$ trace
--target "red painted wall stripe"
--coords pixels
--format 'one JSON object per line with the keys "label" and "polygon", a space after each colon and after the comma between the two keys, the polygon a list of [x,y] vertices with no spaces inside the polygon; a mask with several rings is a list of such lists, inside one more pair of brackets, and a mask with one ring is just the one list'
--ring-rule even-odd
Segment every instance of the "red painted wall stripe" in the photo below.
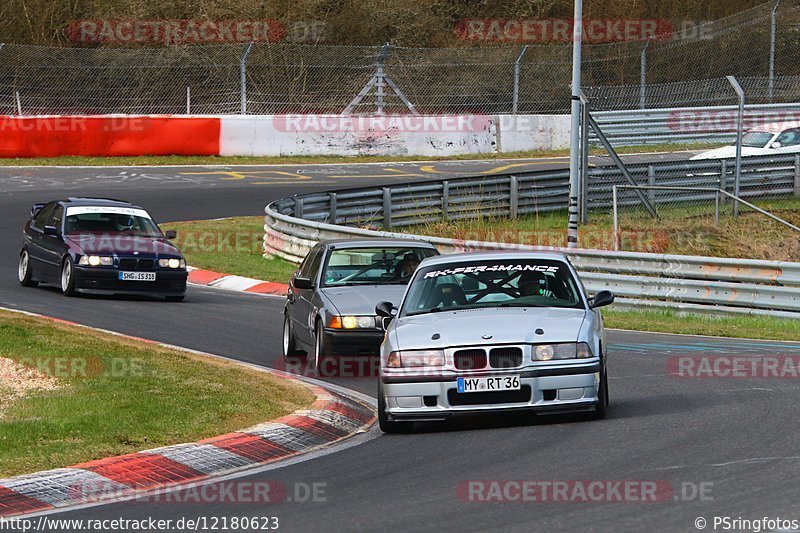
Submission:
{"label": "red painted wall stripe", "polygon": [[220,119],[213,117],[139,116],[49,116],[21,117],[0,115],[0,157],[51,157],[69,155],[98,156],[171,155],[218,155],[220,140]]}

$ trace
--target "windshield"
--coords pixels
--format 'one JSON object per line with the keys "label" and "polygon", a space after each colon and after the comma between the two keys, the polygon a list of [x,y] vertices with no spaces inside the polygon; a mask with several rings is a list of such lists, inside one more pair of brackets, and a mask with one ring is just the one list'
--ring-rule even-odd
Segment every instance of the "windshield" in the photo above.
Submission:
{"label": "windshield", "polygon": [[162,237],[163,235],[156,223],[150,218],[140,213],[94,212],[72,213],[68,211],[65,223],[65,234],[92,233],[120,233],[129,234],[133,236]]}
{"label": "windshield", "polygon": [[773,133],[765,132],[758,132],[752,131],[744,134],[742,138],[742,146],[746,147],[761,148],[765,148],[774,135]]}
{"label": "windshield", "polygon": [[333,250],[329,255],[322,276],[322,284],[329,287],[355,285],[396,284],[407,284],[422,259],[435,254],[435,250],[423,248],[402,247],[404,248],[366,248]]}
{"label": "windshield", "polygon": [[409,316],[433,312],[488,307],[544,307],[583,308],[583,303],[577,283],[566,264],[556,260],[512,260],[503,259],[487,261],[453,263],[422,268],[415,275],[401,311],[401,316]]}

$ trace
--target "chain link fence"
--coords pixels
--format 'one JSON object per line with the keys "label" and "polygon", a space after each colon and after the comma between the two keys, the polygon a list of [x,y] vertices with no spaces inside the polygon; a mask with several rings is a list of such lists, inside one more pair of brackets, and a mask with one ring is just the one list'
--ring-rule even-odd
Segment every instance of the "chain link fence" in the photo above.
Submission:
{"label": "chain link fence", "polygon": [[[216,114],[341,113],[346,109],[356,113],[566,113],[569,108],[569,86],[571,75],[571,46],[567,44],[539,44],[527,46],[485,46],[450,48],[412,48],[388,46],[342,46],[260,43],[156,48],[60,48],[4,44],[0,50],[0,112],[5,114],[200,113]],[[584,45],[583,82],[596,110],[651,108],[681,105],[719,105],[730,102],[730,93],[723,76],[736,75],[748,90],[751,102],[784,102],[798,100],[800,72],[800,7],[786,2],[773,14],[775,3],[769,2],[744,12],[661,40]]]}

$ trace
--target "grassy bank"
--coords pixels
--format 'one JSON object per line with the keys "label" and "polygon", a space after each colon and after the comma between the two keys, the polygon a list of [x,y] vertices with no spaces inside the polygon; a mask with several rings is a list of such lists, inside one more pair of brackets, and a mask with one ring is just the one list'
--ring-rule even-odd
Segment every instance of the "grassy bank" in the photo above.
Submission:
{"label": "grassy bank", "polygon": [[280,258],[266,259],[262,257],[263,252],[264,218],[256,215],[255,217],[237,217],[206,221],[175,222],[162,224],[162,229],[177,229],[178,237],[174,242],[184,254],[188,264],[194,267],[270,281],[287,282],[297,266]]}
{"label": "grassy bank", "polygon": [[[562,157],[569,156],[569,150],[538,150],[534,151],[476,154],[441,157],[421,156],[379,156],[373,155],[351,156],[276,156],[272,157],[218,156],[151,156],[103,157],[69,156],[46,158],[0,158],[0,166],[165,166],[206,165],[210,166],[241,165],[340,164],[394,162],[462,160],[481,160]],[[720,146],[716,144],[699,143],[697,144],[657,144],[642,146],[621,147],[617,150],[623,154],[631,154],[668,151],[699,150]],[[605,150],[593,149],[591,155],[606,155]]]}
{"label": "grassy bank", "polygon": [[81,328],[0,310],[0,363],[0,422],[0,477],[53,468],[144,449],[192,441],[237,430],[281,416],[311,403],[314,398],[305,388],[278,378],[226,362],[167,349]]}
{"label": "grassy bank", "polygon": [[[800,235],[789,228],[743,206],[739,219],[731,216],[731,203],[727,203],[723,208],[719,228],[714,224],[714,206],[712,201],[710,205],[682,207],[678,206],[658,206],[659,219],[647,217],[643,209],[632,211],[620,210],[621,250],[719,257],[734,257],[771,260],[800,261]],[[503,218],[464,220],[449,222],[441,221],[398,229],[404,232],[469,240],[492,241],[545,246],[565,246],[567,211],[557,211],[511,220]],[[580,247],[596,249],[614,249],[611,213],[591,212],[588,224],[580,227]],[[772,200],[756,201],[757,205],[796,225],[800,225],[800,197]]]}
{"label": "grassy bank", "polygon": [[612,308],[603,310],[605,326],[609,328],[666,333],[674,333],[726,337],[788,341],[800,341],[800,320],[782,319],[767,317],[744,316],[738,317],[713,317],[701,315],[682,315],[668,310],[638,311],[619,311]]}

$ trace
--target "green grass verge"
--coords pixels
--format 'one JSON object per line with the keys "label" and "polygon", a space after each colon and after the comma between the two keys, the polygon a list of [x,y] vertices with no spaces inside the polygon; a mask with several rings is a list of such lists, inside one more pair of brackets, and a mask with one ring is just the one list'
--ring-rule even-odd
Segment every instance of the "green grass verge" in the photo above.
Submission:
{"label": "green grass verge", "polygon": [[297,266],[281,258],[266,259],[262,257],[263,252],[264,218],[259,216],[254,217],[238,217],[206,221],[175,222],[162,224],[162,229],[177,229],[178,237],[174,242],[185,256],[187,263],[191,266],[223,273],[240,275],[257,279],[287,283]]}
{"label": "green grass verge", "polygon": [[800,320],[784,319],[770,317],[752,316],[716,317],[701,315],[684,315],[670,310],[622,311],[611,308],[603,310],[605,326],[609,328],[668,333],[785,341],[800,341]]}
{"label": "green grass verge", "polygon": [[[0,158],[0,166],[136,166],[155,165],[159,166],[172,165],[176,166],[193,165],[244,165],[315,164],[385,162],[462,160],[483,160],[529,158],[563,157],[569,155],[569,150],[545,150],[479,154],[470,154],[443,157],[403,156],[377,156],[373,155],[353,156],[275,156],[271,157],[219,156],[144,156],[110,157],[67,156],[48,158]],[[669,151],[692,150],[702,150],[719,146],[719,144],[699,143],[695,144],[657,144],[642,146],[622,147],[618,148],[619,153],[628,154]],[[605,155],[606,151],[599,149],[591,149],[592,155]]]}
{"label": "green grass verge", "polygon": [[[55,377],[60,388],[49,391],[31,391],[19,398],[11,399],[0,390],[3,412],[0,416],[0,477],[71,465],[85,461],[215,436],[273,419],[309,405],[315,399],[307,389],[288,381],[230,363],[159,347],[48,320],[0,311],[0,356]],[[9,385],[11,377],[0,375],[0,385]]]}
{"label": "green grass verge", "polygon": [[[621,210],[619,219],[622,239],[622,250],[631,251],[719,257],[736,257],[769,260],[800,261],[800,234],[742,205],[740,218],[731,217],[732,203],[728,201],[722,208],[719,228],[714,225],[714,204],[685,206],[658,206],[659,219],[649,218],[642,208],[634,211]],[[511,220],[503,218],[492,218],[465,220],[450,222],[441,221],[401,228],[396,231],[450,238],[547,246],[565,246],[567,211],[555,211]],[[595,249],[613,249],[612,217],[610,213],[592,212],[589,217],[589,223],[580,227],[580,247]],[[770,200],[758,200],[755,204],[796,225],[800,225],[800,197]]]}

